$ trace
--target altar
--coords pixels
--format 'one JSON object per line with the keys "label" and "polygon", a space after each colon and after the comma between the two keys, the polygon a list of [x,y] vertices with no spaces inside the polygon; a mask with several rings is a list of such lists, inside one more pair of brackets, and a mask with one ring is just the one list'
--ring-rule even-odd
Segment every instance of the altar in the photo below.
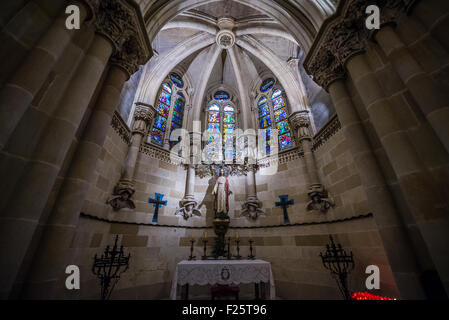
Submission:
{"label": "altar", "polygon": [[269,284],[269,299],[275,300],[275,285],[270,262],[259,260],[207,260],[189,261],[185,260],[178,263],[173,278],[170,296],[171,300],[176,300],[177,294],[177,289],[178,285],[185,286],[186,291],[185,298],[188,299],[188,286],[197,285],[234,285],[255,283],[257,291],[260,284],[264,285],[265,283]]}

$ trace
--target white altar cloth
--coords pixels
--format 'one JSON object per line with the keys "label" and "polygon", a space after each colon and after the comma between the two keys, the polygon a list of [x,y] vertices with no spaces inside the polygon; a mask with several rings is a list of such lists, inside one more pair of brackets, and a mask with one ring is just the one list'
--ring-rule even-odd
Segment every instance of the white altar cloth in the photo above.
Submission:
{"label": "white altar cloth", "polygon": [[222,285],[233,285],[255,283],[261,283],[259,282],[269,283],[270,299],[275,300],[275,285],[270,263],[262,260],[207,260],[189,261],[185,260],[178,263],[174,273],[170,297],[172,300],[176,300],[177,292],[177,285],[213,285],[217,284]]}

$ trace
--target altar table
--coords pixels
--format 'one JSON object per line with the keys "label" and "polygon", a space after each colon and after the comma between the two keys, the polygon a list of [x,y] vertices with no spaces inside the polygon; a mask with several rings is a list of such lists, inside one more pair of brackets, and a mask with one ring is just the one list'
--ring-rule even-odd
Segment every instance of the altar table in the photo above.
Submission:
{"label": "altar table", "polygon": [[275,285],[270,263],[262,260],[207,260],[189,261],[185,260],[178,263],[173,278],[170,296],[171,300],[176,300],[177,292],[177,285],[188,287],[190,285],[233,285],[255,283],[257,289],[259,283],[269,283],[270,299],[275,300]]}

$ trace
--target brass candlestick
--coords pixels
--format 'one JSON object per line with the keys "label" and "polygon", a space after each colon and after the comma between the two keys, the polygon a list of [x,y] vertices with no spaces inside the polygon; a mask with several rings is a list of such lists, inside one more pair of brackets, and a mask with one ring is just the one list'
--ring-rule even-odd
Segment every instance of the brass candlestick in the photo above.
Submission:
{"label": "brass candlestick", "polygon": [[247,257],[250,259],[254,259],[255,257],[253,254],[253,250],[252,243],[255,241],[250,239],[249,241],[250,245],[250,255]]}
{"label": "brass candlestick", "polygon": [[190,240],[191,244],[190,253],[189,260],[195,260],[196,256],[193,256],[193,253],[195,240],[193,238]]}

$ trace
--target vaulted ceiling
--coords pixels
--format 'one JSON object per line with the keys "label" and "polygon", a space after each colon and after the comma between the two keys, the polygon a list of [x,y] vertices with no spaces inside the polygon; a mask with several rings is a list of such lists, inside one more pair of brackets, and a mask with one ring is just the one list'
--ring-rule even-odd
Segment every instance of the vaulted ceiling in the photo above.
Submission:
{"label": "vaulted ceiling", "polygon": [[[145,20],[148,32],[155,54],[146,67],[136,99],[153,105],[160,84],[170,71],[176,70],[186,78],[191,88],[189,104],[194,108],[190,121],[197,119],[209,91],[222,87],[234,92],[242,110],[245,126],[252,126],[248,115],[256,84],[269,74],[277,78],[286,91],[290,104],[297,108],[305,108],[304,104],[306,91],[303,87],[301,77],[297,68],[299,56],[308,50],[321,24],[335,9],[335,0],[294,0],[288,1],[271,0],[139,0]],[[230,47],[223,47],[216,36],[224,29],[230,30],[236,44]],[[224,17],[229,18],[224,27],[222,22]]]}

